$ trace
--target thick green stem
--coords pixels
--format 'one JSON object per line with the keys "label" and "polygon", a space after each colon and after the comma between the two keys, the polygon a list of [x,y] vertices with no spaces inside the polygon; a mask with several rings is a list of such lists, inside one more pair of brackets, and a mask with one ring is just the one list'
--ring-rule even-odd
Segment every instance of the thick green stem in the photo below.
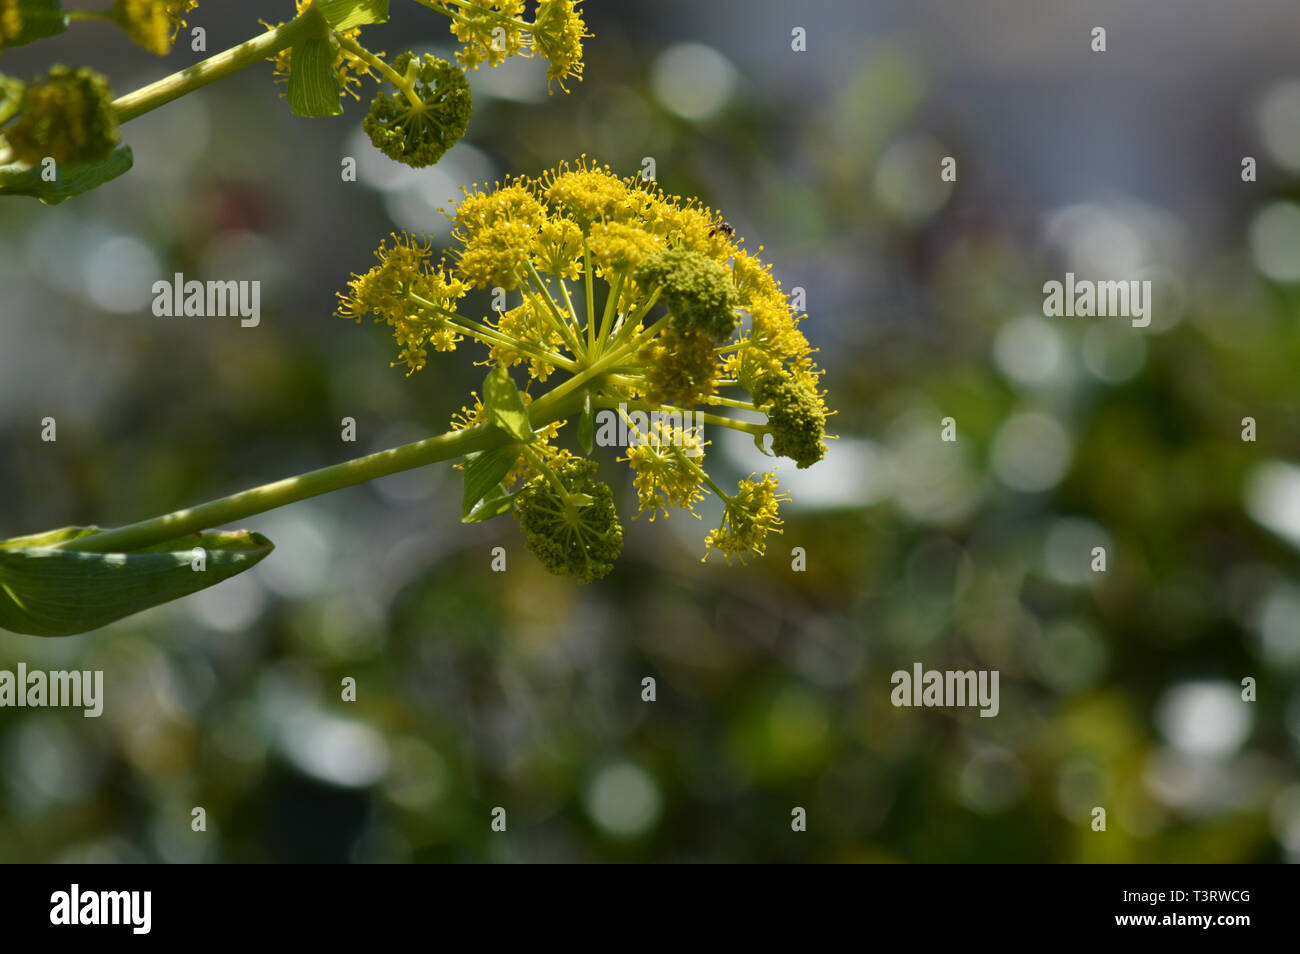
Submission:
{"label": "thick green stem", "polygon": [[332,34],[342,48],[364,61],[381,76],[402,92],[413,109],[422,110],[425,105],[416,92],[414,82],[397,72],[382,59],[369,51],[354,40],[342,33],[336,31]]}
{"label": "thick green stem", "polygon": [[206,85],[226,77],[255,63],[265,60],[290,47],[303,35],[312,29],[319,29],[320,15],[311,7],[306,13],[261,35],[213,56],[201,62],[116,99],[113,104],[119,122],[127,122]]}
{"label": "thick green stem", "polygon": [[541,301],[550,317],[555,328],[562,336],[576,358],[582,358],[586,351],[576,336],[576,332],[559,310],[558,306],[547,289],[544,281],[530,260],[526,262],[529,277],[535,294],[530,295],[528,282],[519,279],[519,286],[524,295],[534,302],[534,307],[538,308],[537,301]]}
{"label": "thick green stem", "polygon": [[[514,438],[492,425],[481,424],[387,450],[246,490],[208,503],[67,542],[62,549],[92,552],[124,552],[162,543],[190,533],[217,527],[301,500],[399,472],[510,444]],[[530,410],[534,427],[574,415],[581,407],[581,396],[568,388],[569,399],[550,399],[555,391],[538,400]]]}
{"label": "thick green stem", "polygon": [[585,293],[585,302],[587,319],[588,353],[594,358],[599,356],[596,343],[595,308],[593,288],[592,265],[590,250],[585,235],[583,241],[583,247],[584,265],[583,274]]}
{"label": "thick green stem", "polygon": [[604,352],[617,310],[618,299],[627,273],[626,270],[617,272],[612,282],[608,282],[608,291],[600,322],[596,343],[596,356],[598,357]]}
{"label": "thick green stem", "polygon": [[748,402],[735,399],[726,398],[718,395],[713,395],[706,399],[709,404],[723,406],[755,412],[761,413],[765,413],[761,407],[755,406],[752,402]]}
{"label": "thick green stem", "polygon": [[65,10],[64,15],[69,21],[118,23],[118,19],[112,11],[80,10]]}

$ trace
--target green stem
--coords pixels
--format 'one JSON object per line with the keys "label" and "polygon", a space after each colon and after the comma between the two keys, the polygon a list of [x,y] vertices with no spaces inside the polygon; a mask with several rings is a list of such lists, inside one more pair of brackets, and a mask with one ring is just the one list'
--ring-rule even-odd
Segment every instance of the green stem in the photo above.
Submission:
{"label": "green stem", "polygon": [[410,104],[416,109],[422,109],[425,105],[414,90],[414,83],[395,71],[389,64],[351,38],[335,30],[333,36],[341,47],[364,61],[404,94]]}
{"label": "green stem", "polygon": [[588,351],[593,357],[598,357],[596,343],[595,310],[593,288],[592,263],[591,256],[586,237],[584,235],[583,244],[584,268],[583,272],[587,321]]}
{"label": "green stem", "polygon": [[706,424],[724,427],[754,436],[761,436],[767,433],[767,425],[724,417],[707,412],[670,405],[655,405],[643,400],[636,399],[597,397],[593,399],[593,407],[618,410],[620,405],[636,410],[682,415],[685,421],[687,414]]}
{"label": "green stem", "polygon": [[613,320],[617,310],[617,304],[627,272],[623,270],[616,274],[612,282],[607,282],[608,290],[605,306],[603,310],[598,334],[596,355],[599,356],[604,350],[609,336],[612,331]]}
{"label": "green stem", "polygon": [[713,395],[706,399],[708,404],[723,406],[755,412],[760,413],[764,413],[761,407],[756,407],[752,402],[748,402],[735,399],[726,398],[718,395]]}
{"label": "green stem", "polygon": [[536,471],[544,476],[557,492],[558,496],[566,502],[566,508],[571,509],[569,501],[571,496],[568,490],[555,472],[546,462],[538,452],[526,445],[521,445],[520,449],[522,454]]}
{"label": "green stem", "polygon": [[[637,346],[651,340],[669,322],[669,316],[665,315],[639,334],[635,330],[644,316],[654,304],[659,294],[657,288],[648,301],[632,316],[625,320],[623,325],[611,339],[609,347],[616,350],[623,346],[625,341],[629,341]],[[620,353],[626,354],[631,352],[624,346]]]}
{"label": "green stem", "polygon": [[[123,552],[163,543],[187,534],[228,524],[272,509],[377,478],[509,444],[514,438],[490,424],[479,424],[457,431],[451,431],[422,441],[393,448],[253,488],[194,507],[67,542],[61,549],[91,552]],[[570,394],[567,401],[551,392],[530,407],[530,418],[536,427],[570,416],[581,408],[580,395]],[[560,387],[583,381],[578,376]]]}
{"label": "green stem", "polygon": [[118,23],[118,19],[111,11],[79,10],[67,10],[63,12],[69,21],[100,22]]}
{"label": "green stem", "polygon": [[722,490],[700,466],[678,446],[670,445],[672,451],[679,461],[695,472],[700,479],[721,499],[728,504],[732,504],[732,497]]}
{"label": "green stem", "polygon": [[570,293],[562,277],[559,277],[557,280],[562,292],[565,304],[576,331],[580,333],[581,329],[581,322],[572,302]]}
{"label": "green stem", "polygon": [[457,332],[477,340],[489,349],[500,347],[524,356],[575,372],[579,367],[573,362],[548,352],[537,350],[525,343],[495,332],[485,326],[472,327],[478,323],[462,317],[456,320],[448,319],[446,324]]}
{"label": "green stem", "polygon": [[444,308],[414,292],[406,291],[406,297],[417,305],[442,317],[457,330],[473,337],[490,348],[500,345],[576,374],[581,367],[575,362],[543,347],[536,347],[508,336],[495,329],[453,311]]}
{"label": "green stem", "polygon": [[[557,330],[562,336],[575,357],[581,358],[585,351],[570,325],[561,314],[558,306],[547,289],[545,283],[530,259],[529,259],[526,263],[529,277],[529,282],[519,281],[521,291],[534,300],[534,307],[537,307],[536,300],[540,297]],[[530,285],[535,293],[529,296]]]}
{"label": "green stem", "polygon": [[463,0],[414,0],[419,4],[465,23],[472,23],[472,21],[454,12],[441,7],[441,3],[450,3],[465,9],[471,9],[478,13],[485,14],[501,22],[508,23],[524,30],[531,30],[535,24],[504,14],[499,11],[488,8]]}
{"label": "green stem", "polygon": [[127,122],[206,85],[224,78],[249,66],[272,57],[291,46],[310,29],[318,29],[323,20],[312,7],[300,16],[267,32],[194,65],[116,99],[113,104],[119,122]]}

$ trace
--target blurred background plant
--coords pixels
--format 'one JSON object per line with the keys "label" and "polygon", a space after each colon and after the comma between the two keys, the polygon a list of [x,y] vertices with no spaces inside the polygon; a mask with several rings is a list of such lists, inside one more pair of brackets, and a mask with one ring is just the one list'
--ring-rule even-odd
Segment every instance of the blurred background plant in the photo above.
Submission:
{"label": "blurred background plant", "polygon": [[[391,368],[388,336],[333,319],[334,293],[393,227],[448,235],[440,207],[470,183],[543,168],[583,151],[629,174],[653,156],[660,185],[719,207],[787,288],[802,287],[840,438],[816,468],[783,467],[785,535],[747,566],[699,565],[699,534],[718,514],[626,523],[624,558],[606,580],[588,587],[548,575],[524,550],[511,523],[459,524],[457,475],[445,467],[414,471],[247,521],[279,546],[259,567],[213,589],[85,636],[48,641],[0,633],[0,666],[104,669],[106,712],[0,709],[0,860],[492,860],[1271,861],[1300,859],[1300,415],[1300,297],[1300,78],[1285,2],[1099,1],[1085,11],[1028,3],[747,3],[744,11],[672,0],[653,7],[589,4],[586,83],[545,102],[545,63],[518,59],[470,74],[476,113],[467,137],[430,170],[409,170],[373,150],[358,123],[315,123],[287,115],[256,68],[131,123],[134,173],[57,208],[13,200],[0,207],[0,538],[71,523],[117,522],[440,431],[482,374],[463,362],[410,378]],[[149,310],[151,282],[176,272],[262,279],[262,325],[156,319]],[[1152,279],[1154,322],[1042,318],[1042,283],[1065,273]],[[892,708],[889,674],[919,661],[927,667],[1001,670],[1001,713]],[[46,42],[61,59],[148,82],[158,62],[76,31]],[[232,0],[201,11],[213,50],[239,41],[266,4]],[[444,24],[372,27],[376,45],[452,56]],[[707,434],[730,483],[765,464],[747,439]],[[52,54],[6,51],[5,71],[34,74]],[[339,443],[341,417],[357,418],[361,446]],[[1108,27],[1110,52],[1091,53],[1088,31]],[[491,547],[507,546],[508,572],[491,572]],[[359,182],[340,181],[341,157],[357,158]],[[42,417],[58,419],[58,443],[40,442]],[[490,832],[492,807],[507,808],[509,832]],[[208,832],[190,832],[193,806],[207,808]],[[790,831],[792,807],[808,809],[808,832]],[[1258,159],[1259,182],[1241,181],[1242,157]],[[808,53],[790,51],[792,27],[807,29]],[[956,418],[958,442],[938,441],[944,416]],[[937,176],[946,155],[959,163],[955,185]],[[1258,680],[1258,702],[1240,701],[1242,678]],[[614,489],[628,514],[636,494],[626,479]],[[1096,545],[1108,548],[1107,572],[1089,570]],[[1108,810],[1106,833],[1089,828],[1094,805]],[[807,573],[790,571],[794,546],[807,550]],[[345,676],[357,679],[357,702],[339,701]],[[1245,416],[1258,421],[1258,441],[1240,440]],[[657,702],[641,701],[644,677],[657,679]]]}

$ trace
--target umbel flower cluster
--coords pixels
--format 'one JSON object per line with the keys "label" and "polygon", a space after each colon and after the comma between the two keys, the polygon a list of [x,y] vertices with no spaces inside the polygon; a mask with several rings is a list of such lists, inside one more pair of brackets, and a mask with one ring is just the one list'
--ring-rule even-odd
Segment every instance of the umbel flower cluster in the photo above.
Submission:
{"label": "umbel flower cluster", "polygon": [[[430,242],[402,232],[379,246],[376,266],[353,278],[341,299],[338,316],[359,321],[368,315],[390,327],[408,374],[424,368],[432,353],[451,352],[472,339],[488,349],[488,392],[456,415],[455,428],[493,422],[510,431],[516,442],[466,461],[467,506],[486,517],[514,512],[530,550],[553,572],[587,581],[607,575],[622,548],[623,533],[609,486],[597,478],[592,453],[593,412],[608,408],[619,414],[631,438],[626,453],[641,513],[693,508],[709,492],[723,501],[721,523],[707,534],[705,556],[716,549],[729,559],[764,553],[767,535],[780,531],[779,505],[786,499],[773,472],[749,477],[728,493],[707,474],[702,426],[739,429],[802,469],[824,457],[827,410],[813,351],[779,282],[715,211],[634,177],[622,178],[584,158],[533,178],[522,177],[466,193],[451,213],[453,249],[437,258]],[[506,308],[473,318],[462,301],[471,289],[504,288]],[[574,420],[583,455],[559,445],[561,425]],[[509,368],[524,371],[526,388],[516,393]],[[499,408],[512,406],[522,426],[509,426]]]}
{"label": "umbel flower cluster", "polygon": [[[363,46],[362,29],[389,18],[389,0],[277,0],[295,17],[279,24],[262,23],[269,32],[125,96],[115,97],[106,78],[88,68],[53,67],[29,83],[0,74],[0,193],[7,191],[6,172],[11,178],[48,159],[78,167],[106,163],[119,145],[120,124],[230,73],[268,58],[273,63],[293,112],[309,117],[341,114],[341,100],[348,95],[358,98],[365,78],[378,84],[363,125],[373,144],[391,158],[417,168],[431,165],[464,136],[473,110],[466,70],[499,65],[511,56],[542,57],[547,61],[548,88],[583,78],[582,42],[589,35],[578,7],[582,0],[536,0],[529,20],[526,0],[408,0],[446,17],[459,46],[455,62],[405,51],[390,59]],[[0,0],[0,50],[60,34],[76,21],[97,21],[115,24],[135,43],[160,57],[171,52],[179,34],[195,16],[199,0],[115,0],[107,11],[63,10],[60,0]],[[129,156],[116,163],[118,174],[130,165]]]}

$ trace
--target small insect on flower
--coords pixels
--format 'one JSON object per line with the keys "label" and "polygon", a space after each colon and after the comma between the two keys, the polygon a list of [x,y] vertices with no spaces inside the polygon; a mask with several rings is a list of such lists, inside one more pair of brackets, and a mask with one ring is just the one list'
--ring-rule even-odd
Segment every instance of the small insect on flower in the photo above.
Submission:
{"label": "small insect on flower", "polygon": [[[807,468],[824,457],[827,410],[810,344],[798,328],[800,316],[769,271],[714,211],[630,175],[623,178],[582,158],[533,178],[521,177],[467,192],[451,213],[453,248],[436,264],[429,243],[401,236],[379,250],[380,265],[353,280],[338,313],[353,320],[369,313],[391,326],[408,369],[424,367],[427,342],[439,351],[439,337],[472,338],[487,348],[493,388],[455,419],[454,428],[494,434],[494,456],[466,463],[467,512],[515,513],[531,552],[551,571],[586,581],[607,575],[622,549],[623,535],[609,487],[595,478],[596,464],[557,444],[563,423],[576,421],[589,454],[594,447],[592,415],[617,410],[628,438],[626,455],[640,511],[652,516],[675,506],[689,511],[710,492],[723,502],[723,519],[706,538],[706,556],[716,549],[729,561],[764,554],[767,535],[780,532],[779,506],[787,500],[773,472],[741,481],[733,494],[723,490],[705,470],[703,429],[717,427],[743,432],[760,444],[770,434],[772,453]],[[469,288],[504,288],[508,300],[487,314],[467,309]],[[508,380],[512,367],[527,375],[523,392]]]}

